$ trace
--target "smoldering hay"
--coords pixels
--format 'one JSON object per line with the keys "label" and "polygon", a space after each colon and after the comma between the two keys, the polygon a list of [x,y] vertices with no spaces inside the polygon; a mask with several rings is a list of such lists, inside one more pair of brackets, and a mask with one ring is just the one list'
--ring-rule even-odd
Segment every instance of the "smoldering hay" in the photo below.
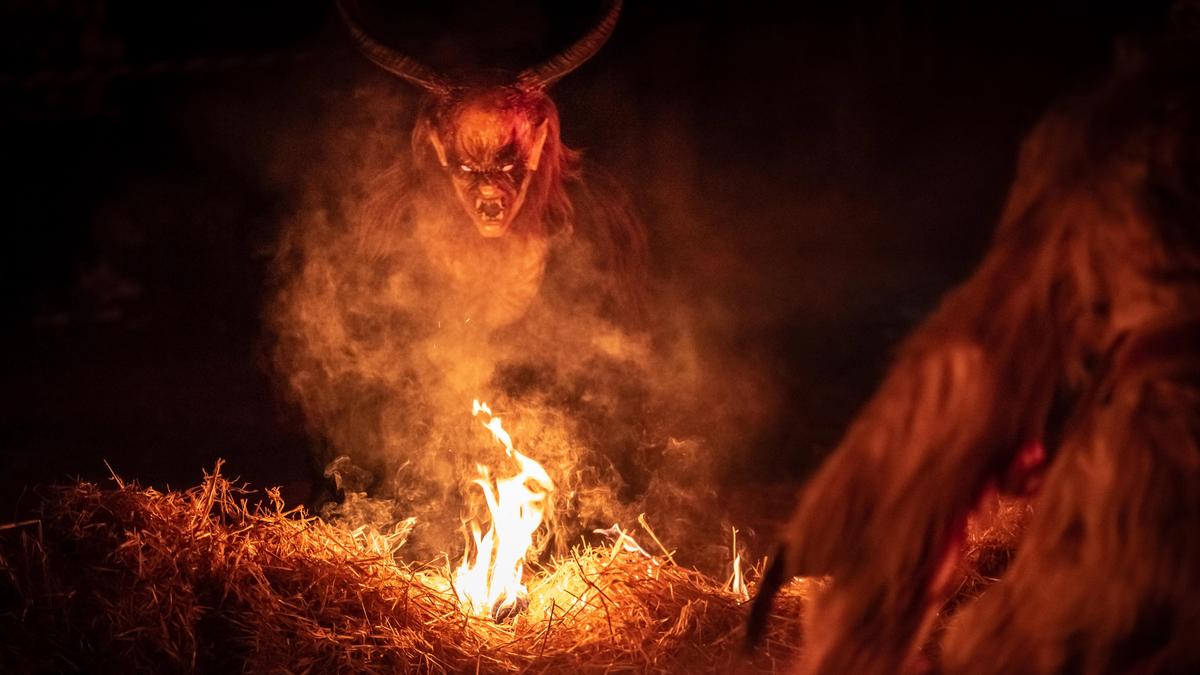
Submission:
{"label": "smoldering hay", "polygon": [[[528,610],[503,623],[468,616],[445,588],[448,566],[404,564],[394,553],[395,539],[370,528],[344,529],[285,505],[275,488],[258,493],[224,476],[220,464],[195,487],[182,491],[161,491],[114,478],[107,487],[81,481],[46,491],[38,518],[0,526],[0,670],[15,672],[720,672],[736,666],[755,673],[785,670],[803,644],[798,622],[807,591],[818,580],[799,580],[784,589],[763,648],[748,662],[740,652],[745,600],[719,581],[674,563],[668,551],[649,532],[629,526],[648,552],[633,551],[620,540],[601,547],[577,546],[533,575]],[[976,531],[967,560],[990,560],[989,574],[1011,552],[1015,533],[993,525]],[[964,568],[958,602],[980,591],[988,579]]]}
{"label": "smoldering hay", "polygon": [[[537,573],[530,585],[530,605],[504,624],[466,615],[449,587],[447,565],[409,565],[396,559],[393,539],[369,528],[343,529],[283,504],[276,489],[258,495],[222,476],[219,466],[197,486],[182,492],[163,492],[118,480],[108,489],[85,482],[57,488],[47,494],[39,520],[8,525],[0,533],[0,668],[7,671],[170,672],[673,672],[721,670],[738,660],[743,597],[700,573],[674,564],[664,550],[652,556],[617,542],[603,547],[579,546]],[[755,666],[769,671],[777,659],[785,663],[797,643],[795,615],[805,589],[800,583],[788,594],[769,649]]]}

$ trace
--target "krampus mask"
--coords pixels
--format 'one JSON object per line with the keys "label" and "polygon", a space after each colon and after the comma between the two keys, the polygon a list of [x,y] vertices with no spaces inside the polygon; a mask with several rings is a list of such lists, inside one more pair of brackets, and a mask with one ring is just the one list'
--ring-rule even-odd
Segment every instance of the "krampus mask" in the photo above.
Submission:
{"label": "krampus mask", "polygon": [[356,1],[342,0],[338,7],[359,49],[374,63],[424,90],[425,96],[412,138],[416,157],[433,156],[480,236],[499,238],[515,230],[542,228],[541,210],[552,199],[560,179],[562,149],[556,108],[546,92],[549,87],[592,57],[609,38],[617,22],[622,2],[613,0],[598,25],[563,52],[542,64],[517,73],[485,72],[450,78],[374,40],[362,27]]}

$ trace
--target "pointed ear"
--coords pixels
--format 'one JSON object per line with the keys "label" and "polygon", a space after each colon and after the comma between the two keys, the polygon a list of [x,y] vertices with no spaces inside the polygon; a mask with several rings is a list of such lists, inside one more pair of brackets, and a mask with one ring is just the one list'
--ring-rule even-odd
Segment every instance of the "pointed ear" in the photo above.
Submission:
{"label": "pointed ear", "polygon": [[534,142],[529,154],[526,164],[529,171],[537,171],[548,132],[548,119],[541,123],[535,132]]}
{"label": "pointed ear", "polygon": [[434,150],[442,167],[448,167],[448,162],[445,149],[433,125],[426,125],[427,135],[430,143]]}

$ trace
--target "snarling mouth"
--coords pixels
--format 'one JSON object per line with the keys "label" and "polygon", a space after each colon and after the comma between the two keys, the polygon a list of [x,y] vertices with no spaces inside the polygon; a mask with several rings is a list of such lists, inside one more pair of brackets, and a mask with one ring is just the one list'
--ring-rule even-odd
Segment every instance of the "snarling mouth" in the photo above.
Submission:
{"label": "snarling mouth", "polygon": [[503,220],[505,212],[505,207],[504,200],[500,198],[487,199],[481,198],[477,198],[475,204],[476,212],[483,221],[493,223],[497,223]]}

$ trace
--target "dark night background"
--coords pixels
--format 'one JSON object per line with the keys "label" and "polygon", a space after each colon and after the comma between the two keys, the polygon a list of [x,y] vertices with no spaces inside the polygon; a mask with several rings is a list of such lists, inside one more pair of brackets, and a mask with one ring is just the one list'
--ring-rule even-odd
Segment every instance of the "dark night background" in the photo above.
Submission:
{"label": "dark night background", "polygon": [[[783,414],[748,442],[735,473],[743,484],[794,482],[830,447],[885,365],[889,349],[981,255],[1008,184],[1019,140],[1056,94],[1085,82],[1109,64],[1117,36],[1151,33],[1165,21],[1165,2],[938,2],[844,3],[836,9],[816,3],[669,3],[629,0],[614,37],[598,56],[555,88],[566,141],[622,179],[653,233],[659,271],[694,287],[696,303],[722,318],[721,339],[770,368],[789,401]],[[264,361],[261,319],[272,240],[300,197],[265,168],[282,160],[303,172],[334,101],[365,83],[407,91],[354,52],[330,3],[284,1],[167,3],[72,0],[45,3],[0,0],[0,157],[3,161],[3,385],[0,391],[0,522],[31,506],[29,487],[74,477],[103,478],[106,459],[121,475],[158,486],[189,486],[219,457],[254,486],[281,484],[292,501],[306,498],[313,469],[299,420],[276,396]],[[440,68],[486,64],[518,68],[550,55],[587,27],[598,3],[410,3],[366,7],[382,36]],[[407,119],[398,119],[395,134],[408,134]]]}

